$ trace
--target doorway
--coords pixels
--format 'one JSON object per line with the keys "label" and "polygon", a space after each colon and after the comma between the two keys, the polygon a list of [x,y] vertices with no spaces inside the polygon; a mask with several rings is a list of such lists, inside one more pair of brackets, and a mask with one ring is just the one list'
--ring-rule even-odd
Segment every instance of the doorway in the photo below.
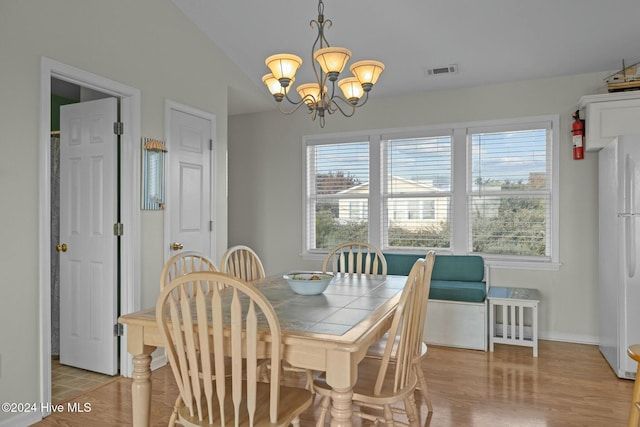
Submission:
{"label": "doorway", "polygon": [[[140,138],[140,91],[105,78],[43,57],[41,61],[41,109],[39,161],[40,171],[40,221],[39,228],[40,244],[39,268],[40,274],[40,336],[42,345],[41,386],[41,402],[51,402],[52,310],[52,281],[51,277],[52,249],[57,243],[52,241],[51,176],[51,96],[54,92],[52,86],[61,82],[65,85],[76,86],[87,92],[120,99],[120,121],[126,123],[121,138],[121,162],[120,174],[122,182],[138,182],[140,170],[140,148],[138,142]],[[123,224],[126,231],[121,237],[120,264],[121,291],[118,299],[121,313],[127,313],[140,309],[140,233],[140,214],[138,208],[140,193],[139,186],[128,185],[123,187],[120,195],[121,205],[121,213],[119,223]],[[126,333],[120,338],[119,361],[120,375],[131,377],[133,370],[131,359],[127,354]],[[43,416],[49,415],[46,411]]]}
{"label": "doorway", "polygon": [[[102,238],[91,237],[82,231],[89,222],[88,213],[94,209],[74,209],[71,205],[88,202],[87,191],[78,191],[84,187],[72,181],[77,172],[83,170],[79,165],[84,164],[87,171],[93,169],[92,164],[108,166],[100,167],[102,171],[98,193],[103,193],[100,189],[110,190],[103,196],[105,209],[101,209],[112,222],[113,215],[109,214],[120,204],[110,202],[119,196],[115,187],[117,180],[116,153],[111,124],[104,123],[101,133],[108,138],[101,142],[94,136],[89,140],[77,137],[71,140],[70,124],[90,121],[93,135],[97,129],[93,125],[98,117],[96,107],[89,107],[97,102],[107,106],[111,116],[110,122],[117,121],[118,100],[110,95],[52,77],[51,82],[51,255],[51,354],[52,402],[60,402],[88,389],[111,380],[117,372],[117,339],[111,335],[109,328],[118,314],[116,304],[91,303],[91,294],[106,293],[104,301],[112,301],[119,290],[119,283],[116,266],[118,261],[115,251],[107,251],[97,248],[103,255],[97,257],[86,246],[104,245],[111,246],[118,243],[108,233]],[[75,286],[74,278],[87,269],[85,258],[101,263],[104,280],[96,282],[89,277],[81,278],[82,286]],[[86,325],[92,324],[97,326],[106,323],[98,318],[99,313],[107,324],[87,335]],[[71,225],[71,212],[77,212],[79,221]],[[83,307],[93,307],[92,311],[96,315],[84,313]],[[83,304],[73,304],[77,298],[85,300]],[[96,362],[106,356],[110,362]],[[103,146],[96,152],[92,147]],[[70,226],[75,231],[70,235]],[[82,181],[86,181],[83,171]]]}

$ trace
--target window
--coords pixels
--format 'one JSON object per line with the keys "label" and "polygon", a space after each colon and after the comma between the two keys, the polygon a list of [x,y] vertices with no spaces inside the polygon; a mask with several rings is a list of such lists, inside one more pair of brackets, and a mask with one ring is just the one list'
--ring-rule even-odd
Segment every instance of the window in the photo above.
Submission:
{"label": "window", "polygon": [[451,135],[401,139],[390,139],[382,141],[383,159],[383,236],[385,248],[450,248],[450,218],[452,170],[451,150],[452,142]]}
{"label": "window", "polygon": [[369,241],[388,252],[421,252],[431,249],[460,254],[477,253],[490,260],[557,264],[558,249],[557,140],[558,116],[546,116],[525,119],[455,124],[440,127],[400,130],[392,133],[374,132],[353,136],[325,138],[319,136],[306,138],[305,232],[305,254],[324,253],[340,242],[355,240]]}
{"label": "window", "polygon": [[307,182],[306,211],[309,212],[307,223],[307,251],[328,249],[340,243],[351,240],[368,241],[369,197],[369,141],[323,144],[308,144],[307,149]]}
{"label": "window", "polygon": [[542,257],[549,257],[548,230],[551,196],[551,189],[548,177],[550,130],[549,126],[520,130],[492,131],[472,130],[470,134],[471,144],[471,156],[470,193],[469,198],[471,229],[469,234],[472,251],[477,253]]}

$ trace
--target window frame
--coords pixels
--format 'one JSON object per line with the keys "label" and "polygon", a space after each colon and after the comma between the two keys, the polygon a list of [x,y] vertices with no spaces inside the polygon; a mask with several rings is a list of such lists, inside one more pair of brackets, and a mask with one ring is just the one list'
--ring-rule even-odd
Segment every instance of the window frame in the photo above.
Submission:
{"label": "window frame", "polygon": [[385,168],[383,142],[390,139],[423,138],[452,134],[451,161],[451,192],[450,248],[446,249],[440,248],[436,249],[437,253],[463,254],[472,254],[471,239],[471,212],[469,208],[471,192],[471,133],[480,130],[484,132],[493,130],[499,132],[522,130],[544,127],[548,129],[547,156],[547,168],[550,195],[548,216],[550,223],[547,228],[547,241],[550,246],[548,257],[489,254],[477,253],[484,258],[486,263],[497,267],[554,270],[559,269],[559,148],[560,144],[559,125],[559,114],[467,122],[394,129],[381,129],[367,131],[312,135],[304,136],[302,142],[302,168],[304,180],[303,188],[302,255],[305,260],[321,260],[329,250],[311,249],[310,243],[314,241],[316,235],[310,236],[307,230],[315,230],[315,226],[309,225],[309,196],[308,187],[310,183],[307,161],[307,147],[311,145],[320,145],[342,143],[369,142],[369,242],[389,253],[423,253],[427,248],[410,249],[386,247],[384,243],[383,210],[383,172]]}

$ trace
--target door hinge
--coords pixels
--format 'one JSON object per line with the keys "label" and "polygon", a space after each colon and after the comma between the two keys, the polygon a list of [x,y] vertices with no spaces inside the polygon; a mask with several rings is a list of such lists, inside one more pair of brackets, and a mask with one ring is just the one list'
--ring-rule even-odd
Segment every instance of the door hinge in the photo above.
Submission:
{"label": "door hinge", "polygon": [[213,143],[211,138],[209,141],[209,150],[212,151],[213,147]]}
{"label": "door hinge", "polygon": [[213,231],[213,222],[211,219],[209,222],[209,231]]}
{"label": "door hinge", "polygon": [[118,135],[122,135],[123,133],[123,122],[114,122],[114,134]]}
{"label": "door hinge", "polygon": [[115,223],[114,226],[114,235],[117,236],[122,236],[124,232],[122,223]]}
{"label": "door hinge", "polygon": [[123,324],[118,323],[114,325],[114,336],[117,337],[123,336],[124,334]]}

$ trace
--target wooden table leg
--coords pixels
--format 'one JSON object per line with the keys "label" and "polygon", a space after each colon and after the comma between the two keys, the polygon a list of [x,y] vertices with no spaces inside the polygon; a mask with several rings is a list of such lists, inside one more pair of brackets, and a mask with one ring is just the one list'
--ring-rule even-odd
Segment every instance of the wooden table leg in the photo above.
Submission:
{"label": "wooden table leg", "polygon": [[331,394],[332,403],[331,408],[331,427],[352,427],[352,400],[353,390],[350,388],[341,390],[336,389],[332,389]]}
{"label": "wooden table leg", "polygon": [[144,327],[137,325],[127,325],[127,351],[133,356],[132,391],[132,423],[134,427],[148,427],[150,424],[150,408],[152,384],[151,383],[151,354],[157,347],[144,344]]}
{"label": "wooden table leg", "polygon": [[327,356],[326,377],[328,385],[332,387],[331,396],[332,403],[331,408],[331,427],[352,427],[352,404],[353,388],[357,380],[358,360],[355,359],[355,353],[344,351],[328,351]]}
{"label": "wooden table leg", "polygon": [[139,354],[133,356],[133,366],[132,401],[133,423],[133,427],[148,427],[150,423],[151,384],[151,372],[150,368],[151,358],[150,354]]}

